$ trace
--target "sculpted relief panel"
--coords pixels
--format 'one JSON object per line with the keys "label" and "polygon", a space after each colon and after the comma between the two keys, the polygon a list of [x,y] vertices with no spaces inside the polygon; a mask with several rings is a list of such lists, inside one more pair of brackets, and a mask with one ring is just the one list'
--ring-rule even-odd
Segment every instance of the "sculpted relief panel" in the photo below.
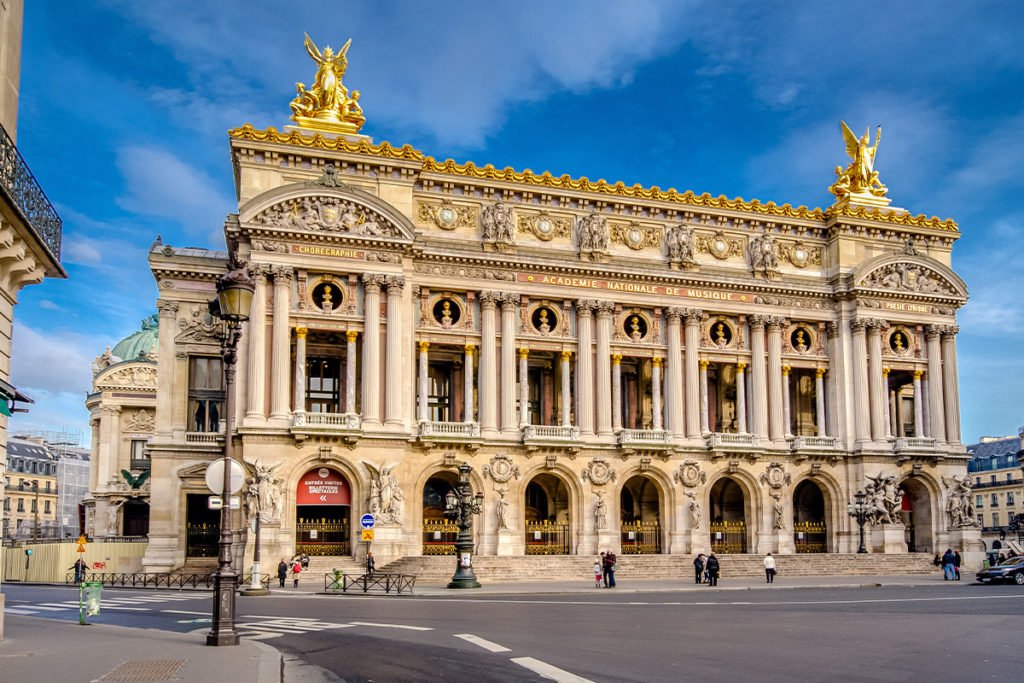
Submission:
{"label": "sculpted relief panel", "polygon": [[949,295],[958,295],[957,288],[943,276],[935,271],[925,266],[906,263],[892,263],[877,269],[871,272],[861,280],[860,285],[866,287],[921,293],[933,293]]}
{"label": "sculpted relief panel", "polygon": [[333,196],[306,196],[283,201],[260,212],[252,219],[254,223],[271,227],[312,231],[345,233],[358,236],[377,236],[403,238],[402,231],[376,212],[352,201]]}

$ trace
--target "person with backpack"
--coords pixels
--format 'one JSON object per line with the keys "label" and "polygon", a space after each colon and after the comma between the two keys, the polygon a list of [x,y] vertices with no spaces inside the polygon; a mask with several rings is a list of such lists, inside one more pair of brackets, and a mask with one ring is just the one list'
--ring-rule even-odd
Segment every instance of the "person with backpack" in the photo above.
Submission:
{"label": "person with backpack", "polygon": [[695,584],[701,584],[704,578],[705,562],[705,557],[703,553],[699,553],[696,557],[693,562],[695,573]]}
{"label": "person with backpack", "polygon": [[292,569],[293,585],[294,588],[297,588],[299,583],[299,576],[302,571],[302,567],[300,559],[296,559],[293,563]]}
{"label": "person with backpack", "polygon": [[718,581],[720,568],[719,561],[713,552],[707,559],[706,567],[708,578],[708,586],[718,586]]}

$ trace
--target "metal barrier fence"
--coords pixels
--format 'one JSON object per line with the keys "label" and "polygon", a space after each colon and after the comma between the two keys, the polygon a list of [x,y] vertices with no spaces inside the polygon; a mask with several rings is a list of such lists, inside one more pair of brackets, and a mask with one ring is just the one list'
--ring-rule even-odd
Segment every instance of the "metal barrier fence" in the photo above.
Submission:
{"label": "metal barrier fence", "polygon": [[387,594],[394,592],[395,594],[412,593],[416,579],[415,575],[396,574],[375,572],[371,574],[351,575],[341,572],[325,574],[325,591],[334,592],[340,591],[346,594],[350,590],[366,593],[373,591],[381,591]]}
{"label": "metal barrier fence", "polygon": [[621,548],[622,554],[660,554],[662,550],[660,528],[659,522],[625,522],[620,525]]}
{"label": "metal barrier fence", "polygon": [[823,553],[827,552],[827,531],[824,522],[813,522],[807,521],[794,524],[794,544],[796,553]]}
{"label": "metal barrier fence", "polygon": [[570,536],[568,524],[558,524],[546,522],[534,523],[527,522],[525,537],[527,555],[568,555],[570,551]]}
{"label": "metal barrier fence", "polygon": [[[180,574],[158,573],[96,573],[86,571],[84,582],[98,582],[105,586],[116,587],[145,588],[172,588],[213,589],[213,574]],[[251,585],[252,579],[251,572],[240,577],[238,588],[243,589]],[[263,587],[270,588],[271,575],[260,573],[260,582]],[[65,583],[71,585],[75,584],[73,571],[69,571],[65,578]]]}
{"label": "metal barrier fence", "polygon": [[719,554],[738,554],[747,552],[747,534],[744,520],[735,521],[715,522],[710,524],[710,538],[712,552]]}

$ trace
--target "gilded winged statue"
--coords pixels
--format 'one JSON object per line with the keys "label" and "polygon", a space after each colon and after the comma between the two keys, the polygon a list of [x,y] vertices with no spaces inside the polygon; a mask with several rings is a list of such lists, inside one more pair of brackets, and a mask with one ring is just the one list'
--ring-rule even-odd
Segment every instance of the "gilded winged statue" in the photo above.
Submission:
{"label": "gilded winged statue", "polygon": [[304,127],[344,133],[356,133],[366,120],[358,103],[359,91],[349,91],[342,82],[348,64],[347,56],[352,40],[348,40],[336,54],[329,45],[321,51],[307,34],[305,34],[305,48],[310,57],[317,65],[313,86],[308,91],[303,83],[296,83],[297,95],[290,105],[293,112],[292,119]]}
{"label": "gilded winged statue", "polygon": [[881,136],[881,126],[878,127],[874,144],[870,144],[870,128],[868,127],[864,135],[859,138],[844,121],[841,121],[841,129],[845,144],[845,148],[852,161],[845,169],[838,165],[835,170],[838,179],[829,189],[831,193],[840,198],[852,195],[866,195],[879,198],[884,197],[888,190],[880,181],[874,167],[876,153]]}

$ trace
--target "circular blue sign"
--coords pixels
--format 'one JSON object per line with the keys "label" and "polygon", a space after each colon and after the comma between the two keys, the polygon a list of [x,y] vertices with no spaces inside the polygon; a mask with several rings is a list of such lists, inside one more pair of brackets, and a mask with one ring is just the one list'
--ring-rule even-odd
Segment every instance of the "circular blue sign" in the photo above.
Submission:
{"label": "circular blue sign", "polygon": [[371,514],[363,514],[360,520],[361,527],[365,529],[373,529],[375,522],[375,517]]}

